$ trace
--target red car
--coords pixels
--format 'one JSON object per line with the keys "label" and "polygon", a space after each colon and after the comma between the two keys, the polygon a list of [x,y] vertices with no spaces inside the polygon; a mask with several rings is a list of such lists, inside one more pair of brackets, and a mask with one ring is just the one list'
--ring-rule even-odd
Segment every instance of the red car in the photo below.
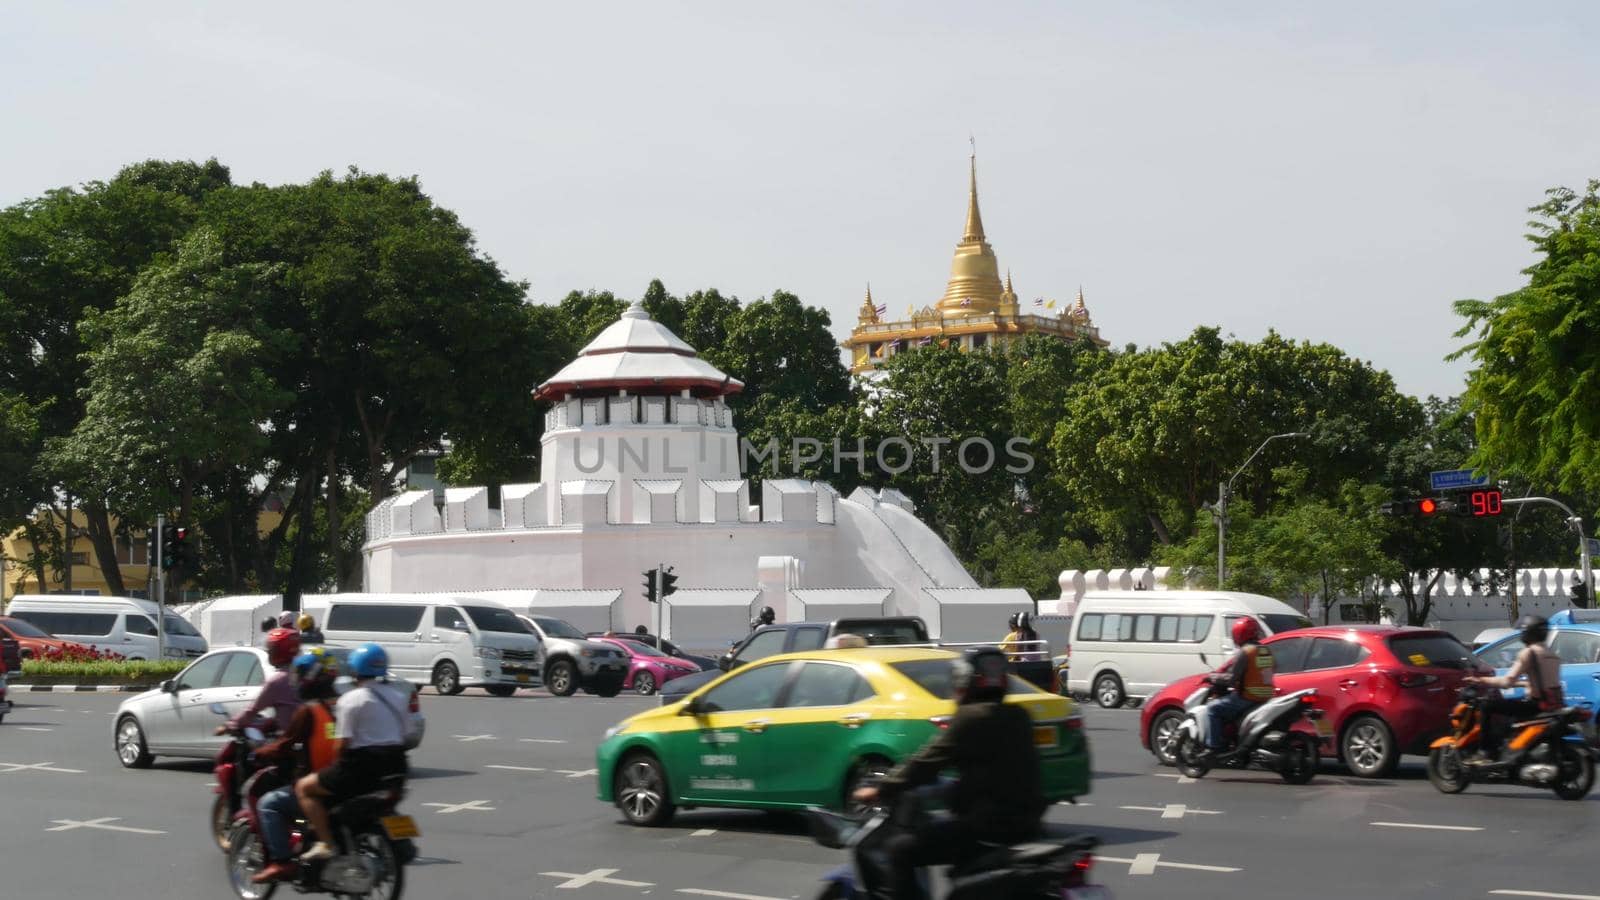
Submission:
{"label": "red car", "polygon": [[14,640],[19,647],[20,658],[42,657],[48,649],[64,650],[69,642],[54,637],[28,622],[14,617],[0,615],[0,643],[9,638]]}
{"label": "red car", "polygon": [[619,648],[628,654],[630,661],[629,670],[622,687],[643,695],[653,694],[666,682],[701,670],[698,665],[683,659],[671,656],[652,646],[623,638],[603,638],[594,639]]}
{"label": "red car", "polygon": [[[1432,629],[1378,625],[1305,627],[1265,638],[1261,643],[1272,650],[1275,666],[1274,687],[1277,694],[1311,687],[1317,690],[1317,702],[1334,728],[1335,741],[1323,752],[1335,755],[1356,775],[1377,778],[1391,773],[1402,754],[1426,754],[1429,742],[1449,730],[1448,718],[1462,677],[1482,668],[1468,648],[1447,632]],[[1184,715],[1183,701],[1198,688],[1204,675],[1194,675],[1169,684],[1142,704],[1140,740],[1164,765],[1172,765],[1173,740]]]}

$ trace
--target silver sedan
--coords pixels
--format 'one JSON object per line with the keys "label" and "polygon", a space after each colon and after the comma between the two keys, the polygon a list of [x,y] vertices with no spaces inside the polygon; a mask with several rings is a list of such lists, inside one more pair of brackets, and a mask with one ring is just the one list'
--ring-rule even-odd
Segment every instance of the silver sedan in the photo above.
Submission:
{"label": "silver sedan", "polygon": [[[266,651],[258,648],[238,647],[210,651],[156,689],[133,696],[121,703],[114,718],[114,749],[123,767],[145,768],[158,756],[212,759],[227,738],[213,733],[223,719],[211,707],[219,704],[230,717],[246,709],[257,696],[269,667]],[[410,688],[414,738],[411,747],[419,743],[426,724],[418,705],[417,687],[401,679],[393,680]],[[348,649],[329,647],[329,653],[340,656],[348,655]]]}

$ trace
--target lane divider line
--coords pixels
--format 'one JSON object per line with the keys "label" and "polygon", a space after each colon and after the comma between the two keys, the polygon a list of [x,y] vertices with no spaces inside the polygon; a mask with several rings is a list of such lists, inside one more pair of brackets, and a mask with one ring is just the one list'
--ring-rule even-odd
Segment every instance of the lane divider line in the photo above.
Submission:
{"label": "lane divider line", "polygon": [[677,889],[677,893],[718,898],[726,898],[726,900],[785,900],[787,899],[767,896],[702,889],[690,888],[688,889]]}
{"label": "lane divider line", "polygon": [[1491,895],[1545,898],[1549,900],[1600,900],[1600,895],[1588,895],[1557,893],[1539,891],[1508,889],[1490,890]]}
{"label": "lane divider line", "polygon": [[1379,821],[1369,823],[1374,826],[1384,827],[1467,832],[1479,832],[1485,829],[1481,827],[1471,826],[1437,825],[1433,824],[1407,823]]}

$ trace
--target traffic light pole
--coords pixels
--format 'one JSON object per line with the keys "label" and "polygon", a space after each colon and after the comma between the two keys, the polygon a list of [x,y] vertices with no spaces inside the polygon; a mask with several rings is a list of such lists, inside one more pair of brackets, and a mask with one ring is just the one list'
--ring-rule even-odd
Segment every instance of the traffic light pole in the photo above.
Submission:
{"label": "traffic light pole", "polygon": [[163,662],[166,660],[165,647],[165,610],[164,605],[165,571],[163,555],[165,548],[165,514],[158,514],[156,526],[157,538],[155,542],[156,600],[158,608],[157,623],[156,623],[158,644],[157,659]]}
{"label": "traffic light pole", "polygon": [[[659,642],[666,639],[662,632],[664,616],[663,609],[665,602],[665,597],[658,595],[655,605],[655,614],[654,633],[657,637],[659,647]],[[658,587],[661,583],[662,566],[658,566],[655,571],[656,579]]]}
{"label": "traffic light pole", "polygon": [[1559,501],[1544,497],[1527,497],[1502,500],[1503,505],[1516,505],[1542,503],[1555,506],[1567,514],[1566,523],[1578,533],[1581,565],[1585,590],[1589,597],[1593,597],[1593,582],[1592,563],[1581,517],[1577,516],[1570,507]]}
{"label": "traffic light pole", "polygon": [[1218,571],[1217,590],[1224,590],[1226,571],[1225,565],[1226,549],[1226,533],[1228,521],[1228,506],[1231,496],[1233,484],[1254,459],[1262,453],[1271,442],[1282,439],[1309,437],[1311,433],[1302,431],[1276,434],[1265,439],[1244,463],[1233,474],[1227,482],[1219,482],[1218,500],[1214,510],[1218,531]]}

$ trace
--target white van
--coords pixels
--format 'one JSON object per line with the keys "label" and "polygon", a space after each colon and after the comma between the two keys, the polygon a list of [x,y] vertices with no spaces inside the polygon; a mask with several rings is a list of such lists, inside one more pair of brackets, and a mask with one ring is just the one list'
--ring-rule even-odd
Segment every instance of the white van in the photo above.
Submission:
{"label": "white van", "polygon": [[372,641],[387,650],[391,672],[419,684],[431,684],[442,694],[458,694],[468,686],[480,686],[494,696],[511,696],[519,686],[528,686],[539,677],[540,640],[506,607],[491,600],[445,595],[349,594],[304,598],[303,606],[319,623],[327,644],[352,648]]}
{"label": "white van", "polygon": [[[19,595],[9,602],[7,614],[26,621],[57,638],[119,654],[130,659],[155,660],[160,652],[156,628],[157,604],[149,599],[63,595]],[[208,650],[207,642],[188,621],[169,611],[165,614],[165,654],[172,659],[199,658]]]}
{"label": "white van", "polygon": [[1239,617],[1252,616],[1267,635],[1312,625],[1310,619],[1279,600],[1249,593],[1214,591],[1109,591],[1087,593],[1076,606],[1069,646],[1068,692],[1091,695],[1102,707],[1116,708],[1130,697],[1146,697],[1181,677],[1209,671],[1222,664],[1234,649],[1231,639],[1231,627]]}

